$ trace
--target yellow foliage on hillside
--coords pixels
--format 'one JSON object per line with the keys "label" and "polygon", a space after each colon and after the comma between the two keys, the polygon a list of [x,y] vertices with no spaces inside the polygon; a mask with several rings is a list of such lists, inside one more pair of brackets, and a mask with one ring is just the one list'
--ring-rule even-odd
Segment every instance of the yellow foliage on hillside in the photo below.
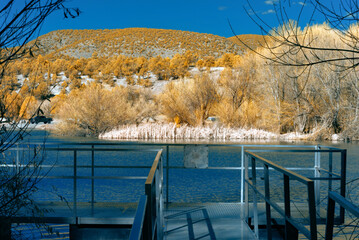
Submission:
{"label": "yellow foliage on hillside", "polygon": [[270,36],[261,35],[251,34],[242,34],[244,35],[239,35],[228,38],[228,40],[230,40],[237,44],[238,45],[243,49],[246,51],[247,51],[250,49],[254,50],[261,47],[266,47],[271,41],[271,40]]}
{"label": "yellow foliage on hillside", "polygon": [[176,30],[155,29],[145,28],[129,28],[125,29],[101,30],[60,30],[49,33],[38,38],[38,45],[37,54],[50,55],[58,57],[63,55],[78,58],[90,58],[95,51],[98,57],[104,57],[124,55],[125,56],[137,57],[142,56],[148,58],[159,56],[172,58],[176,54],[183,54],[187,51],[195,51],[198,57],[212,56],[219,57],[226,53],[240,54],[243,52],[241,47],[231,40],[216,35]]}

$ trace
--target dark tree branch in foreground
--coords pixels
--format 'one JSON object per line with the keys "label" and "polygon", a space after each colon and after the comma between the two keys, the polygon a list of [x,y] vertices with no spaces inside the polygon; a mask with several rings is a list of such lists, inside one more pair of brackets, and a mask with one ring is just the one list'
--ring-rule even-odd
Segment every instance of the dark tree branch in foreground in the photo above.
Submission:
{"label": "dark tree branch in foreground", "polygon": [[[347,0],[333,1],[331,5],[325,4],[320,0],[306,0],[299,4],[290,0],[282,0],[274,2],[273,6],[277,21],[277,27],[274,27],[264,20],[263,18],[249,2],[246,10],[248,15],[258,26],[265,37],[263,47],[269,50],[265,55],[259,52],[255,49],[251,49],[272,62],[276,64],[287,66],[302,67],[309,69],[312,66],[325,63],[344,71],[355,69],[359,64],[359,31],[352,26],[358,27],[359,17],[359,5],[357,0]],[[331,46],[322,46],[318,45],[310,27],[300,28],[299,23],[304,20],[308,26],[313,25],[318,17],[324,20],[328,27],[327,31],[333,31],[339,38],[341,42]],[[303,19],[303,11],[311,11],[309,19]],[[294,9],[298,12],[296,16],[290,16],[288,12]]]}
{"label": "dark tree branch in foreground", "polygon": [[[44,175],[41,166],[44,154],[39,154],[40,151],[35,149],[35,152],[21,163],[21,168],[17,164],[14,168],[14,157],[9,149],[22,140],[26,132],[28,126],[28,122],[20,124],[22,116],[12,119],[10,123],[4,124],[3,122],[16,104],[16,98],[19,98],[20,93],[13,91],[15,95],[9,103],[4,92],[9,91],[4,79],[4,74],[13,61],[20,58],[33,56],[33,48],[36,47],[36,40],[29,42],[32,39],[37,38],[42,25],[48,16],[55,11],[59,10],[63,12],[65,18],[73,18],[79,15],[80,11],[74,8],[69,8],[64,5],[66,0],[5,0],[0,2],[0,90],[2,94],[0,102],[0,164],[0,239],[11,239],[11,220],[15,216],[22,210],[28,211],[31,216],[41,216],[46,210],[40,209],[33,200],[31,195],[38,190],[38,183],[42,180]],[[41,112],[40,105],[37,110]],[[30,105],[30,100],[26,107]]]}
{"label": "dark tree branch in foreground", "polygon": [[[28,44],[29,40],[37,37],[43,23],[48,16],[55,11],[59,10],[63,12],[65,18],[73,18],[79,15],[80,11],[75,8],[68,8],[64,5],[67,0],[30,0],[26,1],[20,0],[8,0],[0,3],[0,79],[2,78],[7,68],[8,64],[17,59],[27,56],[33,56],[32,48],[36,46],[36,40]],[[28,126],[27,123],[20,127],[18,120],[6,127],[3,125],[0,130],[0,153],[13,146],[13,144],[22,139]],[[11,103],[7,105],[1,101],[0,121],[5,119],[5,114],[11,105]],[[1,80],[0,80],[0,87],[2,82]]]}

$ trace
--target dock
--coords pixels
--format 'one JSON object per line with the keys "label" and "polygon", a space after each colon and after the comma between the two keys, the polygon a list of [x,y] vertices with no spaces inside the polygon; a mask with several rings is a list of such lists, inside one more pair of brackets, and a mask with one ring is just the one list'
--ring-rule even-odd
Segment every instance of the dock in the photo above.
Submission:
{"label": "dock", "polygon": [[[30,224],[39,220],[54,226],[54,230],[58,229],[62,239],[226,239],[297,239],[302,238],[315,239],[323,233],[318,233],[319,225],[325,223],[326,214],[325,193],[337,188],[341,196],[345,197],[345,178],[346,150],[323,146],[263,145],[236,145],[206,144],[186,147],[191,144],[104,144],[85,143],[76,145],[72,143],[59,146],[43,146],[48,157],[53,152],[66,153],[69,161],[62,159],[54,164],[44,162],[43,167],[53,168],[44,178],[69,187],[70,197],[64,201],[44,200],[38,202],[40,208],[52,209],[43,216],[32,216],[22,212],[12,219],[12,223]],[[284,167],[269,158],[272,153],[277,160],[278,154],[306,156],[314,164],[309,167],[292,166]],[[221,148],[230,148],[235,149],[236,160],[224,165],[208,156]],[[337,208],[336,223],[344,223],[344,207]],[[117,160],[120,153],[129,154],[132,165],[127,164],[129,160]],[[108,200],[98,192],[108,193],[107,188],[113,191],[114,186],[120,191],[109,194]],[[196,178],[202,172],[204,177],[197,180],[200,184],[187,178],[191,174]],[[98,160],[106,154],[110,154],[112,161]],[[17,169],[23,167],[21,158],[12,168]],[[151,161],[138,158],[143,155],[150,154]],[[209,197],[197,193],[210,193],[214,189],[216,193]],[[289,186],[293,186],[302,190],[301,195]],[[222,182],[227,183],[218,187],[212,183]],[[177,148],[183,148],[184,153],[179,153]],[[125,196],[125,200],[113,196]],[[47,235],[48,239],[59,237]],[[18,148],[14,150],[18,153],[22,149]],[[126,197],[132,192],[134,196]],[[144,171],[149,174],[141,175]]]}

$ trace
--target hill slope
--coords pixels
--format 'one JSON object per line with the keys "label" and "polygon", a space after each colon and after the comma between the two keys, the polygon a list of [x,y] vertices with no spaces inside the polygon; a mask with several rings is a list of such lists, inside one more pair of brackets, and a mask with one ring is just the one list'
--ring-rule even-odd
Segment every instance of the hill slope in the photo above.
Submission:
{"label": "hill slope", "polygon": [[232,41],[241,47],[241,49],[246,50],[248,50],[248,48],[253,49],[253,50],[259,47],[265,46],[266,44],[266,42],[270,41],[270,37],[262,35],[250,34],[242,34],[244,35],[239,35],[228,38],[228,40],[230,40]]}
{"label": "hill slope", "polygon": [[218,57],[226,53],[243,54],[243,47],[238,46],[234,41],[215,35],[184,31],[141,28],[130,28],[126,29],[102,30],[62,30],[51,32],[38,38],[38,53],[43,55],[52,54],[56,56],[66,55],[71,57],[80,58],[90,58],[95,51],[100,56],[105,56],[122,55],[136,57],[142,56],[150,58],[160,55],[163,57],[172,57],[177,53],[183,54],[187,51],[193,51],[199,55],[199,57],[210,56]]}

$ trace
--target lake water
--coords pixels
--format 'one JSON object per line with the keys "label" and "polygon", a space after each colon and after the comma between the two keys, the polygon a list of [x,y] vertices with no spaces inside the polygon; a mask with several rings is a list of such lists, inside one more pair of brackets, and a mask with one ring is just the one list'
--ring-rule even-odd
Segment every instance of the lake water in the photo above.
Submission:
{"label": "lake water", "polygon": [[[238,202],[240,198],[240,171],[234,170],[190,169],[175,168],[169,170],[169,202]],[[115,201],[126,202],[136,202],[140,195],[144,193],[144,180],[122,180],[96,179],[94,185],[96,202],[111,202]],[[347,182],[359,177],[359,146],[357,142],[346,143],[340,142],[336,143],[330,142],[277,142],[248,141],[244,142],[227,142],[223,144],[257,144],[314,145],[318,144],[347,149]],[[143,165],[150,166],[155,158],[155,152],[146,153],[112,152],[95,153],[95,164],[102,165],[124,166],[129,165]],[[59,194],[72,202],[73,196],[73,179],[44,179],[39,186],[41,190],[36,196],[37,200],[56,201]],[[228,147],[224,146],[220,147],[209,147],[209,167],[240,167],[240,148]],[[86,138],[60,137],[48,134],[44,131],[34,130],[24,139],[24,143],[34,143],[59,144],[67,142],[78,143],[94,142],[101,143],[115,142],[111,141]],[[301,154],[295,153],[290,155],[281,153],[263,155],[267,158],[285,167],[314,167],[314,154]],[[95,176],[147,176],[149,169],[109,169],[103,168],[95,170]],[[46,153],[46,164],[68,165],[73,163],[73,152],[60,153],[51,151]],[[81,202],[89,202],[91,198],[91,179],[82,179],[77,181],[77,200]],[[183,146],[171,146],[169,156],[170,166],[183,167]],[[71,176],[73,172],[72,168],[58,167],[49,171],[48,176]],[[282,184],[277,183],[281,178],[274,175],[271,184],[273,190],[272,197],[280,199]],[[91,165],[91,152],[82,152],[77,155],[77,165]],[[352,200],[357,201],[359,180],[352,184],[348,185],[349,189],[354,189],[351,194]],[[78,169],[78,176],[90,176],[91,168]],[[294,197],[300,198],[304,190],[295,185]],[[329,156],[322,153],[323,165],[325,167],[325,159]],[[334,155],[334,161],[338,161],[340,155]]]}

